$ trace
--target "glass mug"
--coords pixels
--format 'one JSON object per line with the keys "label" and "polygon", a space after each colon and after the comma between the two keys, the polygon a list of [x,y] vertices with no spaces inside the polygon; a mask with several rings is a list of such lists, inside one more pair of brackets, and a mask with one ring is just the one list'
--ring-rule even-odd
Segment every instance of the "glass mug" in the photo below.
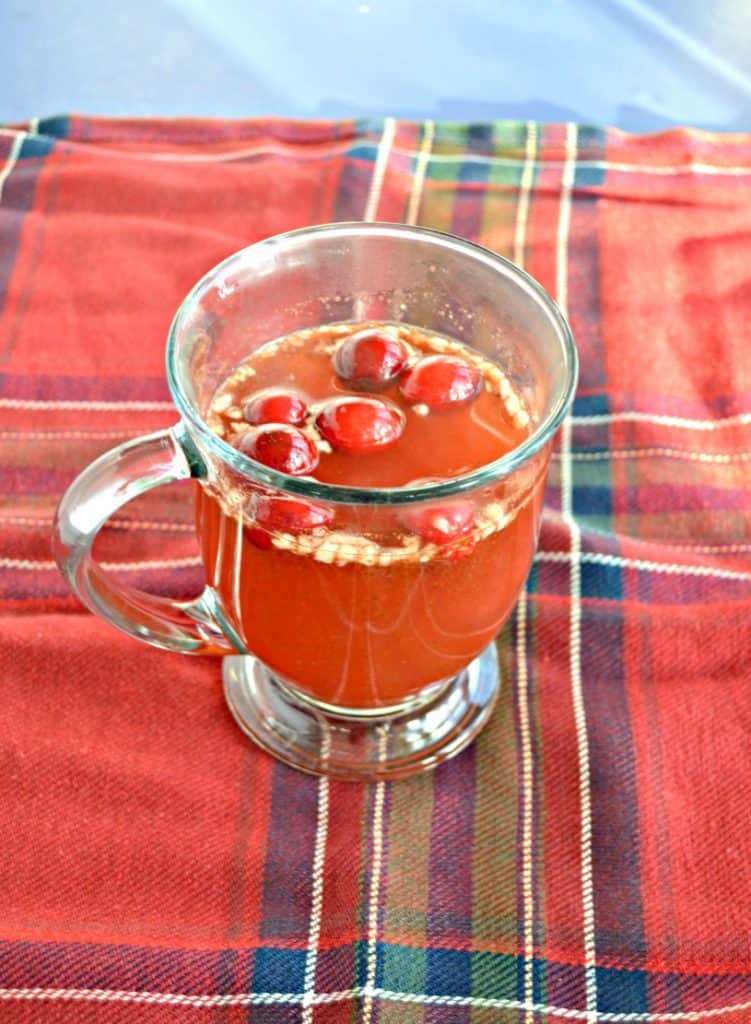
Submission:
{"label": "glass mug", "polygon": [[[58,562],[76,595],[94,612],[136,638],[172,651],[223,656],[224,693],[237,723],[258,745],[298,769],[345,778],[396,777],[438,764],[466,746],[489,717],[500,683],[494,638],[510,614],[530,568],[536,544],[552,438],[573,399],[578,357],[568,326],[552,300],[530,277],[503,257],[449,234],[394,224],[342,223],[308,228],[265,240],[234,254],[204,276],[183,301],[169,330],[166,359],[169,388],[180,417],[176,426],[120,445],[86,468],[61,498],[52,545]],[[333,485],[283,474],[251,460],[210,431],[205,419],[213,394],[239,362],[264,343],[319,324],[374,321],[410,324],[460,341],[500,364],[527,406],[533,425],[524,442],[499,460],[456,478],[407,487],[376,489]],[[173,601],[116,584],[92,557],[92,544],[104,521],[127,501],[159,485],[190,477],[196,480],[196,528],[208,585],[195,601]],[[261,492],[314,503],[334,513],[348,543],[325,558],[287,534],[262,545],[253,536],[252,505]],[[472,502],[484,527],[474,548],[460,557],[403,558],[399,546],[405,515],[458,500]]]}

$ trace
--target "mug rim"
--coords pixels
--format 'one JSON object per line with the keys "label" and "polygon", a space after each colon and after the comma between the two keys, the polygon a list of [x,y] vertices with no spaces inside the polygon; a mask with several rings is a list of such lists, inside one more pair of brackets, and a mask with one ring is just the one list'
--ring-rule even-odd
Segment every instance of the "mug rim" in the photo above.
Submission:
{"label": "mug rim", "polygon": [[[578,354],[570,327],[556,303],[537,281],[510,260],[479,244],[448,232],[399,223],[346,221],[305,227],[271,236],[234,252],[208,270],[194,285],[181,302],[170,324],[166,350],[167,383],[177,410],[203,445],[219,460],[244,476],[289,493],[341,504],[397,504],[441,498],[475,489],[510,475],[527,462],[545,446],[562,422],[572,402],[578,379]],[[345,237],[363,233],[384,236],[425,238],[442,247],[447,246],[484,263],[514,280],[546,313],[559,338],[566,374],[566,384],[546,414],[522,443],[500,458],[453,478],[432,483],[387,488],[355,487],[290,476],[254,461],[214,433],[189,398],[184,387],[177,355],[182,321],[218,273],[246,260],[248,255],[305,236],[338,233]]]}

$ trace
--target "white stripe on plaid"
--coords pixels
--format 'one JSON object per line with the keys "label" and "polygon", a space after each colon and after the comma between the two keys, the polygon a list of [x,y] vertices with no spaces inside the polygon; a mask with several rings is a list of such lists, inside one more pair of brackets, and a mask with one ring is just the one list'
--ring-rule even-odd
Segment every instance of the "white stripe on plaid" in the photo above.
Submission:
{"label": "white stripe on plaid", "polygon": [[426,120],[424,123],[422,143],[417,158],[405,222],[412,225],[417,224],[425,178],[433,143],[435,126],[433,120]]}
{"label": "white stripe on plaid", "polygon": [[[368,907],[366,970],[366,985],[372,987],[375,983],[377,968],[377,948],[380,883],[383,843],[383,809],[385,797],[385,782],[379,781],[375,785],[372,825],[373,849]],[[375,162],[368,199],[363,217],[366,222],[375,219],[389,156],[393,145],[397,121],[393,118],[386,118]],[[388,736],[387,728],[378,726],[378,760],[382,761],[386,759]],[[361,1024],[370,1024],[373,1006],[371,995],[365,995]]]}
{"label": "white stripe on plaid", "polygon": [[[586,716],[581,678],[581,533],[573,514],[573,487],[571,457],[571,421],[568,415],[563,424],[561,434],[561,513],[570,534],[569,575],[570,603],[569,638],[569,660],[572,698],[577,742],[580,808],[580,873],[582,908],[586,1003],[589,1022],[596,1019],[597,999],[595,924],[592,871],[591,802],[589,753]],[[556,252],[556,299],[564,316],[568,316],[568,250],[573,186],[575,181],[578,130],[575,124],[569,122],[566,126],[565,148],[566,160],[563,168]]]}
{"label": "white stripe on plaid", "polygon": [[[318,782],[318,799],[316,832],[312,873],[313,886],[311,904],[311,914],[305,967],[302,1024],[312,1024],[315,995],[315,978],[320,937],[323,904],[325,855],[328,832],[329,814],[329,778],[323,775]],[[326,734],[321,754],[322,762],[326,762],[330,754],[330,736]]]}
{"label": "white stripe on plaid", "polygon": [[[651,561],[594,552],[584,552],[579,555],[579,561],[671,575],[683,575],[736,580],[751,580],[751,572],[722,569],[718,567]],[[99,564],[107,571],[141,571],[188,568],[200,566],[202,562],[200,556],[182,558],[138,561],[134,562],[103,562]],[[51,560],[40,560],[0,558],[0,569],[31,571],[58,571],[57,564]],[[540,562],[569,562],[572,558],[570,552],[539,550],[533,560]],[[748,550],[749,545],[732,545],[733,549]]]}
{"label": "white stripe on plaid", "polygon": [[[696,554],[714,554],[729,555],[751,551],[751,543],[737,543],[731,542],[711,544],[674,543],[663,540],[658,541],[642,542],[652,544],[664,550],[689,552]],[[107,521],[107,528],[130,531],[150,531],[195,533],[195,526],[188,523],[125,519],[114,517]],[[0,523],[38,528],[43,526],[46,530],[51,525],[53,514],[52,509],[46,517],[17,516],[0,514]],[[685,569],[690,567],[675,566],[676,570]],[[240,529],[244,523],[240,518]],[[582,557],[586,560],[586,555]]]}
{"label": "white stripe on plaid", "polygon": [[20,155],[21,150],[26,134],[25,132],[19,132],[14,138],[7,158],[3,167],[0,171],[0,202],[2,202],[3,190],[6,182]]}
{"label": "white stripe on plaid", "polygon": [[[589,452],[569,452],[566,457],[577,461],[600,461],[612,459],[649,458],[670,458],[680,460],[722,465],[727,464],[742,463],[751,461],[751,452],[725,453],[715,453],[695,452],[683,449],[653,447],[641,449],[618,449]],[[552,458],[559,459],[563,458],[560,454],[554,453]]]}
{"label": "white stripe on plaid", "polygon": [[[571,1021],[592,1021],[596,1024],[691,1024],[751,1010],[751,1001],[702,1010],[659,1013],[600,1011],[593,1017],[585,1010],[511,999],[486,997],[430,995],[395,991],[365,986],[347,990],[314,993],[312,1000],[316,1006],[370,999],[412,1005],[466,1007],[472,1009],[516,1010]],[[218,1007],[286,1005],[299,1006],[305,1001],[305,994],[297,992],[272,992],[190,995],[177,993],[131,990],[68,988],[0,988],[0,1001],[35,1001],[132,1004],[177,1006],[193,1009],[214,1009]]]}
{"label": "white stripe on plaid", "polygon": [[751,425],[751,412],[742,412],[731,416],[714,419],[700,419],[680,417],[664,414],[635,411],[623,411],[609,414],[597,414],[571,417],[573,424],[577,426],[598,425],[605,425],[618,422],[637,422],[650,423],[683,429],[706,431],[712,431],[739,425]]}
{"label": "white stripe on plaid", "polygon": [[[99,563],[100,567],[106,571],[135,571],[191,568],[203,565],[201,557],[197,556],[189,556],[180,558],[147,560],[131,562],[109,562],[103,561]],[[55,568],[56,563],[52,563]]]}
{"label": "white stripe on plaid", "polygon": [[[383,811],[385,796],[385,782],[381,780],[376,783],[374,798],[373,821],[372,825],[373,843],[370,889],[368,900],[368,928],[367,965],[362,1024],[370,1024],[373,1008],[373,997],[377,968],[378,920],[384,832]],[[388,739],[388,726],[378,726],[378,760],[382,762],[386,759]]]}
{"label": "white stripe on plaid", "polygon": [[173,403],[166,401],[135,401],[127,400],[123,401],[75,400],[32,400],[5,398],[0,398],[0,408],[15,409],[20,410],[99,411],[103,412],[122,411],[137,411],[141,412],[164,411],[171,411],[176,414]]}
{"label": "white stripe on plaid", "polygon": [[[530,733],[527,650],[527,592],[523,589],[517,605],[516,623],[517,637],[516,649],[518,705],[521,757],[522,843],[522,925],[524,949],[524,981],[523,994],[525,1002],[531,1003],[534,996],[534,904],[533,881],[533,765]],[[528,1009],[525,1015],[525,1024],[533,1024],[533,1013]]]}
{"label": "white stripe on plaid", "polygon": [[[665,176],[699,175],[740,177],[751,176],[751,166],[712,165],[701,162],[688,162],[684,164],[664,165],[653,165],[602,160],[581,159],[576,162],[577,168],[618,173]],[[491,156],[461,151],[454,154],[439,153],[433,156],[434,161],[442,163],[474,163],[498,165],[514,167],[524,162],[518,158],[502,156]],[[542,167],[551,171],[564,169],[566,161],[543,159],[535,160],[535,167]],[[408,156],[412,151],[395,147],[394,152]],[[364,140],[357,145],[373,145]]]}
{"label": "white stripe on plaid", "polygon": [[537,146],[537,122],[527,121],[525,149],[525,157],[521,175],[514,237],[513,260],[519,266],[523,268],[526,242],[526,232],[529,208],[530,193],[534,177],[535,162]]}
{"label": "white stripe on plaid", "polygon": [[687,543],[676,544],[669,542],[661,541],[658,546],[666,547],[671,550],[678,550],[696,553],[725,554],[731,554],[751,551],[751,543],[735,543],[731,542],[716,544],[693,544]]}
{"label": "white stripe on plaid", "polygon": [[[751,462],[751,452],[727,452],[707,453],[667,447],[650,447],[641,449],[608,449],[601,451],[571,451],[569,457],[576,461],[599,461],[611,459],[646,458],[659,457],[707,463],[725,464]],[[28,441],[32,440],[55,441],[82,440],[115,440],[129,437],[131,433],[125,428],[112,431],[0,431],[0,441]],[[554,451],[552,458],[557,460],[561,458],[560,453]]]}
{"label": "white stripe on plaid", "polygon": [[[670,575],[680,575],[737,580],[751,580],[751,573],[708,566],[667,563],[594,552],[583,552],[577,558],[581,562],[624,568],[632,568],[642,571],[660,573]],[[538,551],[534,557],[534,561],[569,563],[572,557],[569,551]]]}
{"label": "white stripe on plaid", "polygon": [[[171,569],[190,568],[202,565],[202,559],[196,555],[182,558],[146,560],[131,562],[100,562],[100,566],[107,571],[141,571]],[[27,571],[58,571],[57,563],[51,560],[37,560],[7,558],[3,557],[0,561],[0,569]]]}
{"label": "white stripe on plaid", "polygon": [[[130,159],[160,162],[191,163],[212,163],[266,156],[293,156],[297,161],[310,162],[339,155],[346,156],[353,147],[378,149],[381,144],[369,139],[354,139],[309,149],[309,143],[289,143],[277,142],[214,154],[173,152],[167,153],[140,152],[130,149],[125,155]],[[579,159],[576,167],[601,171],[663,176],[699,175],[740,177],[751,176],[751,166],[710,164],[693,160],[682,164],[645,164],[603,160]],[[486,163],[512,167],[523,165],[524,160],[516,157],[495,155],[471,154],[459,149],[456,153],[434,153],[430,159],[443,163]],[[89,151],[95,150],[99,157],[123,160],[123,151],[108,150],[104,147],[72,141],[72,145],[85,145]],[[535,160],[535,167],[542,166],[550,170],[563,169],[565,161],[543,159]],[[411,159],[418,155],[416,150],[393,145],[392,151]],[[0,127],[0,136],[15,137],[26,132]],[[488,187],[508,188],[512,186],[492,185]],[[395,128],[399,122],[389,117]]]}
{"label": "white stripe on plaid", "polygon": [[[521,754],[522,848],[522,928],[524,947],[524,977],[523,998],[530,1004],[534,996],[534,923],[533,862],[533,767],[530,738],[527,648],[527,594],[524,588],[518,601],[516,619],[517,640],[516,649],[518,705]],[[537,144],[537,124],[529,120],[526,132],[525,161],[520,180],[514,235],[513,259],[518,266],[523,267],[524,263],[530,192],[534,174],[534,161]],[[533,1013],[528,1008],[525,1014],[525,1024],[533,1024]]]}
{"label": "white stripe on plaid", "polygon": [[392,117],[387,117],[384,122],[383,132],[379,143],[369,192],[363,216],[363,221],[372,221],[376,218],[384,177],[396,131],[396,120]]}
{"label": "white stripe on plaid", "polygon": [[[751,413],[746,412],[723,418],[702,420],[670,416],[657,413],[628,412],[570,417],[573,426],[604,425],[616,422],[643,422],[690,430],[711,431],[723,429],[738,425],[751,425]],[[0,408],[21,410],[110,412],[127,411],[175,411],[174,404],[168,401],[92,400],[33,400],[0,398]]]}
{"label": "white stripe on plaid", "polygon": [[[180,522],[164,522],[148,520],[119,519],[115,517],[107,521],[108,528],[135,531],[139,530],[154,531],[195,533],[195,527],[191,524]],[[53,518],[53,512],[52,509],[46,517],[15,516],[7,516],[0,513],[0,524],[5,523],[12,525],[49,528]]]}
{"label": "white stripe on plaid", "polygon": [[133,433],[124,428],[118,431],[44,431],[40,432],[34,431],[0,431],[0,440],[7,441],[58,441],[81,440],[114,440],[128,438]]}

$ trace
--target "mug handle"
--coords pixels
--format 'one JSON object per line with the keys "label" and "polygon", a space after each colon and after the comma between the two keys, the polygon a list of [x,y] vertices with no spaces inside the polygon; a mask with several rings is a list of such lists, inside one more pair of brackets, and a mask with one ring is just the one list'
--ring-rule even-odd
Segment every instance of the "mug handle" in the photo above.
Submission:
{"label": "mug handle", "polygon": [[92,556],[92,547],[99,530],[113,513],[130,500],[162,484],[205,475],[205,464],[180,422],[175,427],[129,441],[100,456],[75,479],[60,501],[53,530],[53,553],[63,574],[78,597],[93,612],[132,636],[160,648],[184,653],[221,655],[237,653],[243,649],[231,640],[234,632],[225,619],[210,588],[206,587],[199,597],[190,601],[179,601],[152,595],[114,581]]}

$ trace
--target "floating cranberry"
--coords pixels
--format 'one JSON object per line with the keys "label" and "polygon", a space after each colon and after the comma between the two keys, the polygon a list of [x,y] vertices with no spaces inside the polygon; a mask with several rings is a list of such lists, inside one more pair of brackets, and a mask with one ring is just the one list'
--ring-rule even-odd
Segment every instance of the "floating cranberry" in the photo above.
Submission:
{"label": "floating cranberry", "polygon": [[255,526],[253,527],[246,527],[244,532],[247,539],[256,547],[262,550],[268,550],[272,545],[272,539],[271,534],[264,529]]}
{"label": "floating cranberry", "polygon": [[470,401],[478,394],[482,383],[482,376],[474,366],[456,357],[442,355],[426,356],[404,372],[400,380],[400,388],[405,398],[412,404],[423,404],[433,411],[457,406]]}
{"label": "floating cranberry", "polygon": [[363,452],[389,446],[397,441],[403,432],[404,418],[399,410],[378,399],[359,397],[344,397],[329,401],[317,416],[316,425],[321,434],[333,447],[341,450]]}
{"label": "floating cranberry", "polygon": [[264,424],[249,429],[240,438],[238,445],[240,451],[259,462],[283,473],[298,476],[307,475],[315,469],[318,463],[318,453],[315,445],[303,432],[296,427],[284,424]]}
{"label": "floating cranberry", "polygon": [[383,330],[375,329],[366,329],[346,338],[338,348],[334,357],[334,366],[338,375],[354,388],[369,390],[379,390],[388,387],[397,377],[405,365],[408,353],[404,346],[400,341]]}
{"label": "floating cranberry", "polygon": [[330,525],[334,517],[334,511],[328,507],[297,497],[280,494],[260,494],[253,501],[252,512],[256,525],[266,530],[283,532],[296,533]]}
{"label": "floating cranberry", "polygon": [[443,546],[466,536],[473,530],[475,523],[474,508],[471,502],[460,500],[451,500],[438,504],[409,508],[404,514],[403,519],[407,528],[418,534],[424,541]]}
{"label": "floating cranberry", "polygon": [[257,425],[269,423],[286,424],[298,426],[304,423],[307,413],[307,405],[301,396],[296,392],[280,388],[270,388],[260,391],[244,404],[243,417],[250,424]]}

